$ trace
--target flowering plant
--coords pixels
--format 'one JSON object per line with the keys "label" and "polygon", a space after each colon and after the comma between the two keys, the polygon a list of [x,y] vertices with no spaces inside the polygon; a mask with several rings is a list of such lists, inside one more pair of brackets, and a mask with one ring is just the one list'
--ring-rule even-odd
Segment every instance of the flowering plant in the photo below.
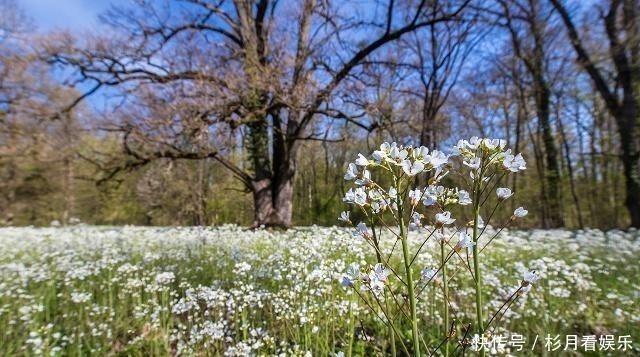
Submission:
{"label": "flowering plant", "polygon": [[[342,212],[339,219],[354,227],[354,236],[363,238],[375,252],[376,261],[364,268],[351,264],[341,280],[343,286],[353,289],[388,329],[392,355],[396,354],[396,338],[406,355],[420,356],[422,350],[432,354],[441,349],[444,355],[449,355],[454,336],[461,330],[463,337],[455,348],[467,348],[469,344],[466,338],[473,326],[477,336],[489,335],[491,328],[518,297],[529,291],[538,278],[537,272],[529,272],[503,306],[486,322],[484,315],[480,260],[483,252],[505,226],[529,213],[522,207],[517,208],[509,220],[491,238],[483,235],[496,211],[513,194],[512,189],[498,186],[506,176],[526,169],[526,163],[522,156],[506,148],[506,140],[473,138],[459,141],[452,149],[450,154],[424,147],[401,146],[395,143],[384,143],[368,157],[359,154],[355,162],[349,164],[344,179],[356,184],[346,192],[343,201],[358,209],[367,220],[356,224],[351,223],[350,211]],[[451,302],[449,293],[450,275],[453,265],[463,266],[475,283],[475,322],[461,328],[450,318]],[[427,288],[443,289],[443,335],[436,346],[428,346],[419,330],[423,315],[415,306]],[[440,252],[439,266],[416,267],[416,258],[423,254],[428,240],[435,240]],[[446,176],[460,176],[463,187],[448,187],[444,185]],[[470,214],[472,220],[464,225],[451,211]],[[417,231],[420,238],[418,244],[411,245],[408,238],[408,230]],[[391,235],[393,243],[383,246],[383,231]],[[487,222],[483,221],[480,214],[489,205]],[[403,328],[410,324],[410,336]],[[419,187],[418,182],[425,182],[424,187]],[[405,340],[411,341],[407,347]]]}

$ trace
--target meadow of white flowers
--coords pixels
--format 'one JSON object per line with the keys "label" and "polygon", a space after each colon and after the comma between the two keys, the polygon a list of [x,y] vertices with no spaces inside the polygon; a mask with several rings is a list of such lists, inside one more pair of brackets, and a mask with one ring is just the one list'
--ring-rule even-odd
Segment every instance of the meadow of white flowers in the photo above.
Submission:
{"label": "meadow of white flowers", "polygon": [[[62,228],[1,228],[0,236],[0,356],[29,355],[120,355],[303,356],[366,356],[386,354],[388,344],[382,323],[354,292],[340,284],[349,263],[371,261],[370,248],[364,240],[353,238],[351,230],[340,228],[298,228],[284,232],[248,231],[240,227],[188,228],[94,227],[81,226]],[[631,335],[636,345],[640,340],[640,233],[615,231],[503,230],[495,240],[490,253],[482,260],[485,286],[483,300],[487,311],[497,311],[528,269],[535,269],[541,276],[534,289],[513,304],[494,333],[504,335],[519,334],[531,340],[537,335]],[[449,289],[453,318],[461,323],[474,320],[473,283],[455,278]],[[442,322],[441,310],[434,307],[434,301],[442,301],[441,290],[433,288],[416,304],[424,322],[424,336],[435,336],[424,344],[438,342]],[[434,240],[417,259],[420,266],[435,266],[439,260]],[[539,342],[536,348],[516,355],[540,355],[545,345]],[[418,232],[409,232],[409,240],[414,246],[423,242]],[[392,238],[380,242],[390,245]]]}

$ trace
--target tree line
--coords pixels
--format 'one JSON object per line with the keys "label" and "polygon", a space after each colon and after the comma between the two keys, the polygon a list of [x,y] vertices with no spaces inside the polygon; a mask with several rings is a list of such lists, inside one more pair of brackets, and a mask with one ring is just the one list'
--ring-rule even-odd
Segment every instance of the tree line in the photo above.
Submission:
{"label": "tree line", "polygon": [[0,29],[0,222],[10,225],[86,222],[96,224],[201,225],[230,223],[284,227],[301,224],[333,224],[342,206],[344,168],[356,152],[368,152],[385,140],[437,149],[474,135],[504,138],[528,159],[529,173],[508,183],[529,205],[532,215],[522,224],[532,227],[640,227],[640,2],[636,0],[600,0],[586,4],[558,0],[342,1],[320,0],[234,0],[134,1],[111,9],[99,17],[104,26],[93,34],[67,31],[34,32],[29,18],[14,0],[1,0]]}

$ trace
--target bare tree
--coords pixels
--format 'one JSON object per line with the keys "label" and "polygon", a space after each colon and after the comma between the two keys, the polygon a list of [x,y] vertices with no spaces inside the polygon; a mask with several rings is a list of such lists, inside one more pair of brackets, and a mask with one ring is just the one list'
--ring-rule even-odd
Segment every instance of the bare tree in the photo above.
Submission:
{"label": "bare tree", "polygon": [[[415,56],[420,90],[416,93],[422,101],[420,131],[420,144],[434,149],[438,146],[438,118],[452,90],[457,82],[466,61],[477,43],[486,32],[486,28],[475,31],[476,19],[468,17],[465,21],[454,23],[448,22],[434,23],[414,35],[410,44],[411,49]],[[431,4],[435,10],[443,4],[438,0]]]}
{"label": "bare tree", "polygon": [[531,89],[535,102],[535,110],[538,123],[542,133],[542,139],[544,150],[544,165],[542,171],[545,182],[542,196],[544,208],[542,218],[543,226],[550,228],[561,227],[564,223],[561,203],[562,199],[561,179],[558,150],[555,140],[551,123],[551,107],[552,85],[549,79],[550,75],[548,67],[550,60],[546,52],[551,49],[550,40],[550,31],[554,30],[549,24],[550,11],[539,0],[527,0],[523,1],[513,0],[500,0],[504,25],[510,36],[513,50],[515,55],[524,65],[531,83]]}
{"label": "bare tree", "polygon": [[578,64],[582,66],[594,83],[596,89],[602,98],[610,114],[615,118],[621,145],[620,159],[622,160],[626,189],[625,204],[631,220],[631,226],[640,228],[640,136],[638,127],[640,119],[640,2],[636,0],[609,0],[606,14],[602,14],[602,21],[608,43],[608,55],[613,71],[612,75],[594,60],[594,54],[585,45],[585,39],[580,34],[574,20],[565,6],[558,0],[550,0],[560,16],[567,30],[568,36],[577,56]]}
{"label": "bare tree", "polygon": [[[56,191],[65,191],[56,196],[55,202],[46,202],[50,212],[62,201],[61,210],[66,212],[61,218],[67,220],[74,212],[73,169],[75,136],[80,132],[75,115],[66,115],[56,122],[46,120],[63,107],[60,103],[69,101],[77,93],[63,87],[51,77],[45,64],[39,61],[28,45],[35,34],[28,32],[29,21],[14,1],[2,0],[0,4],[0,220],[8,224],[14,223],[14,217],[19,222],[47,219],[46,216],[39,217],[39,204],[56,195]],[[28,219],[20,219],[20,214],[30,210]]]}
{"label": "bare tree", "polygon": [[[105,86],[119,87],[131,93],[142,87],[152,87],[160,98],[170,90],[181,104],[179,112],[171,114],[173,135],[171,140],[151,135],[138,125],[140,118],[122,128],[124,145],[130,159],[116,171],[144,165],[157,158],[217,160],[235,175],[253,195],[255,207],[255,225],[291,226],[293,187],[297,156],[301,141],[322,139],[321,133],[310,131],[310,124],[330,111],[336,93],[367,58],[387,44],[428,25],[458,18],[467,2],[451,3],[432,12],[425,0],[413,4],[391,1],[377,3],[374,11],[364,11],[349,3],[307,0],[295,4],[268,0],[246,1],[217,1],[190,0],[183,2],[141,2],[134,8],[115,10],[106,18],[111,25],[124,29],[120,38],[91,40],[95,45],[80,46],[67,40],[65,49],[50,48],[52,62],[76,68],[77,81],[93,84],[73,105]],[[250,171],[229,160],[224,148],[209,140],[206,146],[183,146],[183,137],[209,131],[214,135],[241,133],[251,166]],[[357,35],[367,33],[367,41]]]}

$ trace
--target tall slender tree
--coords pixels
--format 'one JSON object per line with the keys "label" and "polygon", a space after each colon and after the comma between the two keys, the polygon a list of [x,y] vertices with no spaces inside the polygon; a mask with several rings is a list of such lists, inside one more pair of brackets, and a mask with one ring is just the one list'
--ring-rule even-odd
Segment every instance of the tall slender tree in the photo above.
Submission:
{"label": "tall slender tree", "polygon": [[631,226],[640,227],[640,111],[640,0],[609,0],[607,10],[601,19],[608,45],[608,55],[613,73],[609,76],[609,70],[604,68],[594,59],[595,55],[585,44],[585,35],[580,33],[573,17],[560,0],[550,0],[565,25],[569,39],[577,55],[578,63],[587,73],[592,80],[596,89],[602,98],[611,116],[615,118],[621,146],[620,157],[623,167],[626,189],[625,205],[630,216]]}
{"label": "tall slender tree", "polygon": [[541,129],[544,152],[544,163],[542,170],[545,182],[542,196],[544,209],[542,211],[542,222],[544,227],[551,228],[562,227],[564,223],[562,208],[562,186],[558,150],[551,122],[551,107],[552,85],[549,79],[550,73],[548,67],[549,59],[546,53],[550,49],[549,38],[549,10],[545,9],[542,2],[537,0],[500,0],[503,14],[504,26],[509,33],[514,54],[523,64],[531,83],[531,92],[535,102],[535,110],[539,128]]}

